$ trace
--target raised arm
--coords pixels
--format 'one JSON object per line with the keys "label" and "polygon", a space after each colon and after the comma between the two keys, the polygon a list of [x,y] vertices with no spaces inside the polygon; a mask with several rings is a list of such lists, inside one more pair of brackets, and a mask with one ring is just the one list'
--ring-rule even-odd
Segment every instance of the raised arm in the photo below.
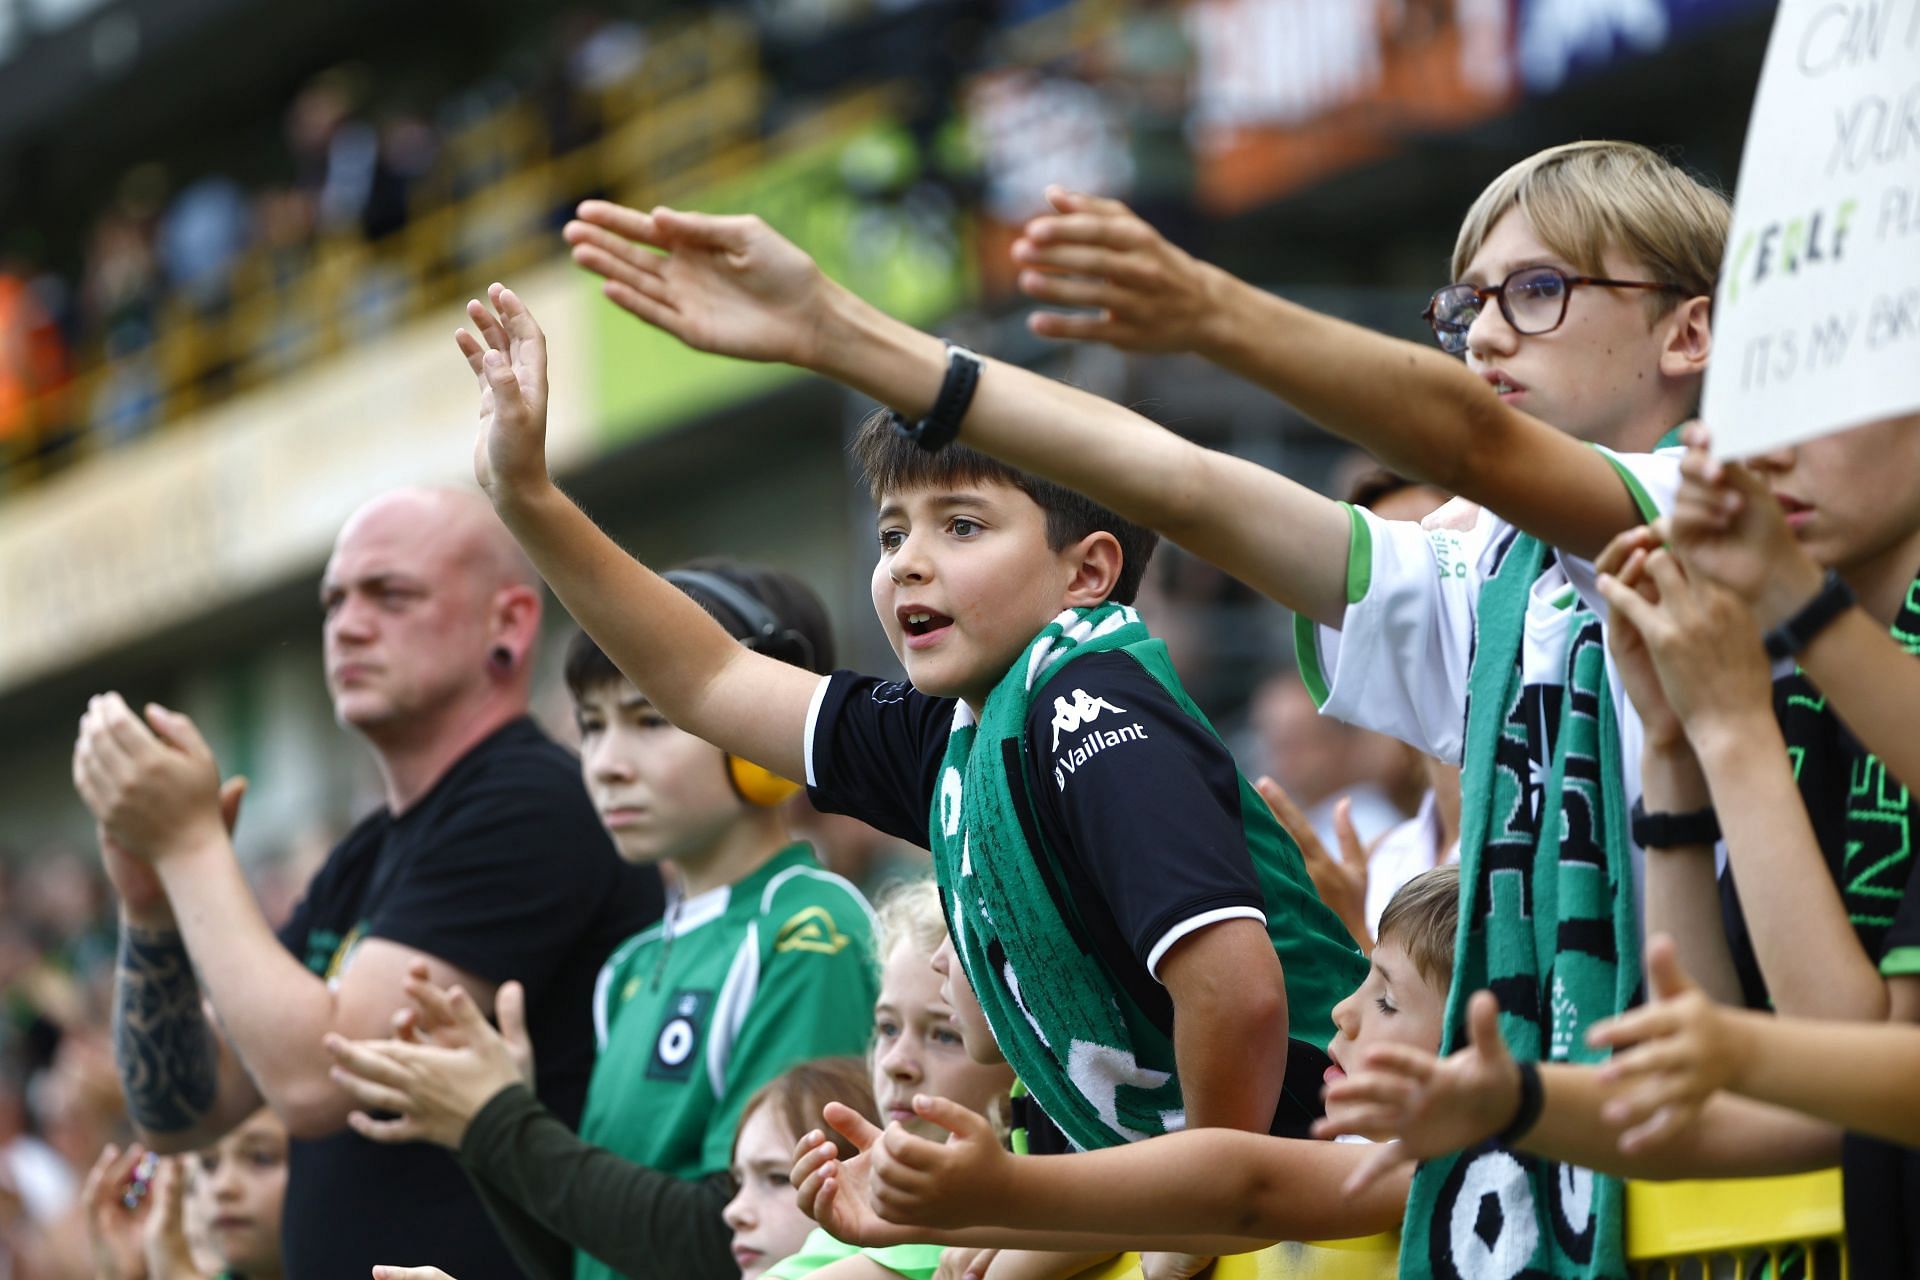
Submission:
{"label": "raised arm", "polygon": [[467,308],[476,333],[461,329],[455,337],[479,384],[481,429],[474,453],[475,476],[502,519],[565,608],[627,676],[674,725],[788,778],[803,778],[805,717],[820,677],[740,646],[697,602],[626,553],[557,488],[548,473],[545,455],[547,385],[545,337],[530,312],[512,291],[496,283],[489,292],[493,310],[476,299]]}
{"label": "raised arm", "polygon": [[[1616,1056],[1600,1073],[1617,1094],[1608,1116],[1614,1123],[1637,1127],[1653,1123],[1659,1115],[1693,1108],[1721,1089],[1897,1143],[1920,1146],[1920,1095],[1913,1083],[1920,1075],[1920,1027],[1798,1019],[1727,1007],[1712,1000],[1686,977],[1666,939],[1656,939],[1650,948],[1649,974],[1664,998],[1593,1027],[1589,1040],[1615,1048]],[[1846,1087],[1834,1088],[1835,1062],[1848,1063]]]}
{"label": "raised arm", "polygon": [[1616,620],[1626,619],[1644,639],[1708,781],[1761,973],[1778,1011],[1798,1016],[1885,1020],[1894,1009],[1894,984],[1913,984],[1914,979],[1885,979],[1862,947],[1825,861],[1796,781],[1789,751],[1774,713],[1769,668],[1751,614],[1737,596],[1718,584],[1688,575],[1669,551],[1657,550],[1647,557],[1647,572],[1656,587],[1657,603],[1616,585],[1603,588]]}
{"label": "raised arm", "polygon": [[1391,468],[1483,505],[1528,532],[1588,559],[1643,517],[1601,454],[1505,402],[1461,363],[1437,350],[1392,338],[1285,301],[1184,253],[1118,201],[1055,189],[1046,193],[1056,212],[1032,220],[1014,248],[1022,289],[1037,300],[1085,310],[1084,314],[1036,313],[1030,327],[1044,336],[1104,341],[1128,350],[1192,351],[1279,397],[1332,433],[1353,442]]}
{"label": "raised arm", "polygon": [[1339,1154],[1335,1144],[1288,1140],[1228,1130],[1189,1131],[1094,1153],[1042,1158],[1011,1156],[985,1118],[945,1098],[919,1097],[915,1110],[953,1135],[936,1144],[894,1125],[883,1133],[837,1103],[826,1116],[862,1153],[844,1162],[818,1130],[799,1140],[793,1176],[805,1211],[839,1239],[874,1246],[918,1242],[970,1247],[1069,1251],[1123,1247],[1215,1255],[1244,1252],[1274,1240],[1372,1234],[1398,1226],[1407,1181],[1351,1199],[1340,1192],[1340,1176],[1359,1162],[1357,1153]]}
{"label": "raised arm", "polygon": [[[1068,486],[1165,535],[1273,598],[1328,625],[1338,625],[1344,612],[1349,521],[1337,504],[1260,466],[1195,445],[1120,406],[1017,367],[988,359],[963,426],[961,441],[1025,470]],[[699,350],[801,366],[835,379],[915,419],[931,409],[948,364],[944,343],[878,311],[824,276],[805,254],[754,217],[718,217],[659,209],[650,214],[590,200],[566,232],[578,263],[606,278],[605,294],[615,303]]]}
{"label": "raised arm", "polygon": [[[1538,1067],[1543,1104],[1537,1120],[1513,1145],[1537,1156],[1623,1177],[1660,1180],[1785,1174],[1826,1167],[1838,1161],[1840,1134],[1836,1128],[1780,1109],[1726,1096],[1711,1097],[1693,1111],[1672,1116],[1626,1143],[1608,1108],[1615,1095],[1598,1067],[1552,1062]],[[1485,991],[1474,994],[1468,1008],[1470,1044],[1444,1059],[1408,1045],[1386,1045],[1369,1050],[1361,1071],[1329,1086],[1327,1116],[1316,1125],[1316,1133],[1355,1132],[1386,1142],[1347,1185],[1356,1190],[1401,1164],[1479,1145],[1507,1128],[1521,1107],[1520,1071],[1498,1030],[1496,1000]]]}
{"label": "raised arm", "polygon": [[[1682,463],[1682,483],[1668,530],[1674,549],[1690,572],[1714,579],[1745,600],[1762,630],[1778,626],[1807,604],[1822,587],[1823,571],[1797,540],[1779,503],[1759,475],[1736,463],[1714,461],[1708,452],[1712,437],[1703,425],[1687,429],[1688,452]],[[1920,712],[1920,665],[1866,606],[1847,609],[1795,656],[1798,663],[1850,729],[1905,787],[1920,787],[1920,737],[1911,730]],[[1868,601],[1888,624],[1901,600]]]}
{"label": "raised arm", "polygon": [[[1743,995],[1725,932],[1713,843],[1647,848],[1643,895],[1646,934],[1664,933],[1679,941],[1685,964],[1718,999],[1738,1003]],[[1684,814],[1710,807],[1711,791],[1680,719],[1666,695],[1648,645],[1627,613],[1613,612],[1607,630],[1608,651],[1619,678],[1641,719],[1643,738],[1641,767],[1644,805],[1650,814]],[[1653,544],[1645,525],[1616,537],[1596,563],[1602,591],[1631,592],[1657,605],[1658,591],[1645,566]]]}
{"label": "raised arm", "polygon": [[[443,983],[460,982],[490,1005],[493,986],[426,955],[376,938],[363,942],[335,988],[300,964],[276,939],[245,880],[222,819],[218,768],[204,740],[187,717],[154,705],[138,718],[116,693],[92,700],[75,750],[75,782],[116,847],[146,859],[165,894],[165,908],[150,905],[123,930],[114,1027],[121,1074],[136,1121],[160,1150],[188,1150],[238,1122],[265,1100],[298,1138],[322,1136],[344,1127],[351,1104],[330,1079],[321,1040],[328,1032],[373,1036],[389,1026],[408,967],[424,959]],[[222,1033],[217,1036],[201,1007],[202,990]]]}

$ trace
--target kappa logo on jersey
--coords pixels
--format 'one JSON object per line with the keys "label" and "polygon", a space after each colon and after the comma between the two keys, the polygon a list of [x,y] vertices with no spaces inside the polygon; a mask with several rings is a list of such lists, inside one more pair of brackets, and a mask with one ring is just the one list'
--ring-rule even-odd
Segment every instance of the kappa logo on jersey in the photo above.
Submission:
{"label": "kappa logo on jersey", "polygon": [[1054,704],[1052,750],[1058,752],[1062,733],[1073,734],[1105,712],[1123,715],[1127,712],[1102,698],[1088,695],[1084,689],[1075,688],[1071,698],[1055,697]]}
{"label": "kappa logo on jersey", "polygon": [[646,1072],[647,1078],[682,1082],[691,1076],[712,1002],[712,993],[704,990],[682,990],[674,993],[668,1004],[666,1017],[656,1035],[655,1048]]}
{"label": "kappa logo on jersey", "polygon": [[1084,739],[1062,754],[1060,750],[1061,734],[1078,732],[1104,713],[1124,716],[1131,714],[1103,698],[1090,696],[1082,689],[1074,689],[1071,700],[1057,696],[1054,701],[1053,748],[1056,757],[1053,772],[1057,787],[1063,792],[1069,777],[1091,757],[1101,751],[1125,742],[1144,740],[1149,736],[1143,726],[1134,722],[1117,728],[1089,730]]}
{"label": "kappa logo on jersey", "polygon": [[800,911],[786,921],[777,933],[774,948],[776,953],[796,951],[832,955],[837,954],[850,944],[850,939],[839,931],[830,913],[824,907],[812,906]]}

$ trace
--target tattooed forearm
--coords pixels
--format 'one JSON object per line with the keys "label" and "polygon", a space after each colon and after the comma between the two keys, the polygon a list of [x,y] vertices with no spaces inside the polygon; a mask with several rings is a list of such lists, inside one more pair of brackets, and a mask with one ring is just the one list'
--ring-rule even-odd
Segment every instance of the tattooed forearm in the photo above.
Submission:
{"label": "tattooed forearm", "polygon": [[184,943],[177,932],[148,930],[123,925],[118,959],[113,1028],[116,1061],[132,1120],[150,1132],[177,1132],[192,1128],[214,1106],[218,1082],[218,1055],[213,1032],[204,1015],[198,986]]}

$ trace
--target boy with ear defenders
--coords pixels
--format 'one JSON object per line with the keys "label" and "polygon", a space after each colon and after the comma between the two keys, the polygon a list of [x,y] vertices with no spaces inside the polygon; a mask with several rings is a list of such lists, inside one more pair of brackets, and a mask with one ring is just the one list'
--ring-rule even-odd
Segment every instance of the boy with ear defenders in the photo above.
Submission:
{"label": "boy with ear defenders", "polygon": [[[582,769],[589,795],[624,860],[667,864],[671,894],[665,919],[635,936],[612,954],[596,982],[593,1011],[598,1053],[577,1138],[541,1107],[501,1057],[470,1049],[334,1043],[341,1083],[364,1107],[397,1113],[396,1121],[354,1117],[356,1130],[379,1141],[435,1140],[456,1149],[521,1265],[533,1275],[612,1280],[615,1276],[735,1277],[722,1207],[732,1194],[728,1172],[739,1109],[763,1084],[803,1060],[865,1052],[877,990],[869,905],[853,885],[821,868],[806,844],[792,841],[778,807],[798,786],[670,724],[583,631],[569,645],[564,668],[580,731]],[[710,559],[664,575],[743,644],[759,653],[822,673],[832,667],[832,641],[823,606],[807,586],[783,573]],[[405,1053],[406,1073],[381,1069],[394,1052]]]}

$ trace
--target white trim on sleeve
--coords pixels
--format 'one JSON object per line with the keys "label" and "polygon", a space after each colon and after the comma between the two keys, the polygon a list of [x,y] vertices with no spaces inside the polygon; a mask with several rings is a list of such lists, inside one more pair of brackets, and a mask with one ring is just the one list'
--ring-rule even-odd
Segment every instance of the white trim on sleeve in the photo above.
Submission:
{"label": "white trim on sleeve", "polygon": [[810,787],[819,786],[814,747],[819,714],[832,678],[828,675],[821,678],[811,698],[806,718],[803,737],[804,747],[806,784]]}
{"label": "white trim on sleeve", "polygon": [[1247,906],[1233,906],[1214,909],[1200,913],[1174,925],[1163,934],[1151,950],[1146,962],[1149,973],[1158,982],[1158,967],[1167,952],[1177,943],[1194,932],[1231,919],[1253,919],[1266,926],[1266,915],[1258,908]]}

